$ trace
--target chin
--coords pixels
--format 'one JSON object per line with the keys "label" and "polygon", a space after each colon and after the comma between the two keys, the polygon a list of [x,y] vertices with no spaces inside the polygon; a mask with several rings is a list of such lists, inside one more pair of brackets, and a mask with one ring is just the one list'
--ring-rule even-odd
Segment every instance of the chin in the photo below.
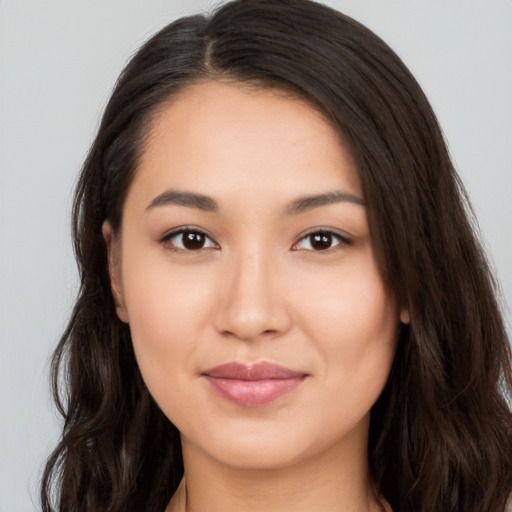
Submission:
{"label": "chin", "polygon": [[195,439],[199,442],[194,443],[194,437],[184,438],[184,449],[199,450],[213,460],[225,466],[247,470],[276,470],[292,466],[298,466],[305,462],[332,456],[349,457],[356,452],[366,451],[368,420],[364,417],[358,421],[337,430],[326,428],[321,425],[312,425],[297,422],[294,429],[291,424],[282,424],[278,421],[258,422],[252,423],[242,422],[229,428],[218,429],[210,427],[206,436],[204,431]]}
{"label": "chin", "polygon": [[226,466],[243,470],[276,470],[300,463],[300,461],[308,458],[307,451],[301,451],[297,450],[297,446],[287,446],[287,444],[281,442],[271,441],[253,443],[243,442],[228,442],[225,450],[215,449],[211,451],[211,456],[215,457],[218,462]]}

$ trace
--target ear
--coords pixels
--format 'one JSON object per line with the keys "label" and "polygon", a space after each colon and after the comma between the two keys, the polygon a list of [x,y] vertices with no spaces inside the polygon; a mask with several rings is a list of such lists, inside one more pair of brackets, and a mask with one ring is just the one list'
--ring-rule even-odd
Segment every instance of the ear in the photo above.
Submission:
{"label": "ear", "polygon": [[124,295],[121,278],[121,250],[119,237],[115,233],[109,221],[104,221],[102,228],[102,233],[107,249],[108,267],[113,298],[116,308],[116,312],[119,319],[128,324],[128,315],[124,300]]}
{"label": "ear", "polygon": [[411,319],[409,310],[406,308],[402,308],[400,311],[399,318],[401,323],[406,324],[410,324]]}

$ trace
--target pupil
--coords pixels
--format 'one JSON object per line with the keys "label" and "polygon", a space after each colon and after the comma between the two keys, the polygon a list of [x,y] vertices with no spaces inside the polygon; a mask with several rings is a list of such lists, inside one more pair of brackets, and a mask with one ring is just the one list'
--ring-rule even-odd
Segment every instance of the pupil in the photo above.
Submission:
{"label": "pupil", "polygon": [[195,232],[187,232],[183,234],[183,243],[184,247],[190,250],[194,250],[201,249],[203,246],[205,241],[205,237],[203,234]]}
{"label": "pupil", "polygon": [[314,249],[323,250],[330,248],[332,244],[332,235],[327,233],[319,233],[312,235],[311,244]]}

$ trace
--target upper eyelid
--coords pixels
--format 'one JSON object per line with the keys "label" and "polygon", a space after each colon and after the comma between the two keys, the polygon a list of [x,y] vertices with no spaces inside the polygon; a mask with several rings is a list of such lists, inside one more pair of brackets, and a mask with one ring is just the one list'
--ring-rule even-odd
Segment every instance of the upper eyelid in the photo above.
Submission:
{"label": "upper eyelid", "polygon": [[316,228],[311,228],[303,232],[297,236],[295,240],[294,245],[306,237],[318,233],[324,233],[331,234],[338,237],[347,242],[352,242],[352,236],[347,233],[337,229],[326,227],[314,227]]}
{"label": "upper eyelid", "polygon": [[[322,254],[328,254],[353,245],[353,239],[346,234],[342,234],[337,230],[330,228],[315,228],[298,237],[291,247],[292,252],[304,251]],[[331,235],[337,238],[338,242],[331,247],[317,251],[312,249],[302,249],[298,246],[308,237],[317,233],[322,233]]]}
{"label": "upper eyelid", "polygon": [[159,241],[164,241],[177,235],[181,233],[188,232],[196,232],[200,233],[204,235],[216,243],[215,239],[206,231],[203,229],[195,226],[187,225],[176,227],[167,231],[161,236],[159,237]]}
{"label": "upper eyelid", "polygon": [[[320,226],[320,227],[309,228],[308,230],[304,231],[297,236],[292,244],[292,247],[296,246],[303,239],[316,233],[327,233],[335,236],[341,239],[345,243],[350,244],[353,242],[352,238],[349,234],[333,228]],[[190,225],[185,225],[183,226],[176,227],[164,233],[159,239],[158,242],[164,242],[177,235],[186,232],[197,232],[202,234],[209,238],[215,245],[220,246],[216,239],[205,230],[196,226]]]}
{"label": "upper eyelid", "polygon": [[166,232],[161,236],[157,239],[157,243],[163,245],[170,243],[170,240],[174,237],[187,232],[192,232],[199,233],[205,236],[215,247],[205,247],[194,250],[190,250],[181,248],[172,244],[173,246],[170,250],[181,252],[192,253],[199,253],[205,250],[220,249],[220,244],[209,234],[203,229],[193,226],[186,226],[188,225],[174,228]]}

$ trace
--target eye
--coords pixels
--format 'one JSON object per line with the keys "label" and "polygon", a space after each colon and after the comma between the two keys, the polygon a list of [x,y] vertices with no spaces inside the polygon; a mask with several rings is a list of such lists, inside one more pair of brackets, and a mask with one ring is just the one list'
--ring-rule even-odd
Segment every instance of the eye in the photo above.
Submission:
{"label": "eye", "polygon": [[319,252],[322,251],[327,251],[330,249],[334,249],[338,247],[348,246],[352,244],[352,241],[347,238],[328,230],[317,230],[319,231],[310,232],[299,240],[292,248],[294,250],[306,250]]}
{"label": "eye", "polygon": [[200,230],[192,228],[181,228],[165,235],[160,241],[162,244],[169,245],[172,250],[193,251],[199,251],[205,249],[214,248],[218,249],[219,247],[210,237]]}

